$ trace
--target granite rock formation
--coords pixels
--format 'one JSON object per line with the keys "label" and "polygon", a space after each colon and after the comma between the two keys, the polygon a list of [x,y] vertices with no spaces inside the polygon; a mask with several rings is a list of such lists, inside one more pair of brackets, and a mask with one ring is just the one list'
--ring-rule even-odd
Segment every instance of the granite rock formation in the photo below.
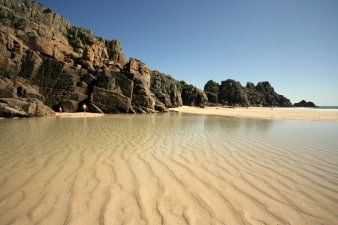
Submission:
{"label": "granite rock formation", "polygon": [[299,102],[294,104],[293,106],[296,107],[317,107],[314,103],[310,101],[308,102],[304,100],[303,100]]}
{"label": "granite rock formation", "polygon": [[192,85],[187,84],[185,81],[178,81],[174,79],[169,75],[166,75],[157,71],[153,71],[152,75],[151,84],[151,90],[155,95],[157,100],[164,104],[164,106],[169,108],[176,107],[184,105],[191,106],[200,106],[198,107],[205,106],[208,102],[208,97],[203,91]]}
{"label": "granite rock formation", "polygon": [[151,85],[150,89],[155,96],[156,104],[156,108],[157,106],[160,111],[167,110],[164,108],[169,108],[182,106],[181,88],[181,83],[170,76],[162,73],[158,71],[152,71],[151,74]]}
{"label": "granite rock formation", "polygon": [[204,90],[208,96],[209,102],[214,103],[226,105],[237,106],[266,106],[287,107],[291,107],[292,105],[289,99],[275,92],[274,89],[269,82],[265,81],[264,82],[260,82],[256,85],[250,82],[247,83],[246,87],[244,87],[237,81],[231,79],[227,79],[219,84],[216,82],[211,80],[206,83]]}
{"label": "granite rock formation", "polygon": [[210,104],[217,104],[218,102],[218,98],[220,86],[218,83],[212,80],[210,80],[205,84],[204,89],[204,90],[208,98],[209,105]]}
{"label": "granite rock formation", "polygon": [[192,106],[197,106],[202,107],[208,104],[208,98],[204,91],[201,90],[191,85],[186,84],[184,81],[181,81],[182,93],[182,99],[183,105]]}
{"label": "granite rock formation", "polygon": [[[168,107],[176,107],[186,102],[190,105],[206,103],[206,98],[196,87],[190,87],[183,90],[180,83],[171,77],[161,73],[152,71],[141,61],[133,58],[127,60],[123,53],[120,43],[116,40],[106,40],[96,36],[89,30],[73,26],[58,14],[34,1],[10,0],[0,0],[0,87],[1,111],[3,116],[21,115],[34,116],[52,112],[49,108],[57,111],[61,106],[64,111],[73,112],[81,110],[82,103],[86,103],[91,111],[110,113],[146,113],[160,111],[166,111]],[[43,105],[49,110],[28,111],[23,109],[28,103],[31,104]],[[182,101],[181,93],[184,94],[184,101]],[[15,110],[20,110],[17,114]]]}

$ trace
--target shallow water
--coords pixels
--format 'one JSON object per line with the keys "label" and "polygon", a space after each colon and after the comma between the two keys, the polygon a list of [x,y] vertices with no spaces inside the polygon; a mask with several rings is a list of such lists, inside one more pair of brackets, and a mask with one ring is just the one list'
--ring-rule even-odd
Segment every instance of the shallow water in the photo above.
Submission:
{"label": "shallow water", "polygon": [[170,113],[162,115],[114,115],[97,118],[58,119],[54,118],[38,118],[14,120],[0,120],[0,224],[53,224],[57,225],[76,224],[197,224],[336,224],[338,218],[338,123],[330,123],[295,121],[278,121],[230,118],[214,116],[202,116]]}

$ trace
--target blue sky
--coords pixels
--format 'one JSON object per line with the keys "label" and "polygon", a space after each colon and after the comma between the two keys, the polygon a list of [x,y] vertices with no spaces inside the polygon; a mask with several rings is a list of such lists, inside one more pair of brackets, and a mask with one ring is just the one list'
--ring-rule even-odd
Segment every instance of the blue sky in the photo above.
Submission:
{"label": "blue sky", "polygon": [[212,79],[218,82],[231,78],[239,81],[245,86],[247,81],[256,82],[268,80],[278,93],[285,95],[294,103],[303,99],[313,101],[318,105],[338,105],[338,0],[174,0],[123,0],[118,1],[104,0],[69,1],[43,0],[37,0],[42,4],[52,9],[63,16],[73,25],[91,29],[95,35],[110,39],[117,39],[121,42],[123,50],[127,58],[131,57],[140,59],[151,68],[170,75],[179,80],[184,80],[202,89],[207,81]]}

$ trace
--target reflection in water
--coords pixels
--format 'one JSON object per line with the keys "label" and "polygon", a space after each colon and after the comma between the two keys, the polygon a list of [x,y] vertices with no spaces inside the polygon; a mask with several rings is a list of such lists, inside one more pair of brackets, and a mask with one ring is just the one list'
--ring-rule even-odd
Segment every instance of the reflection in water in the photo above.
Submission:
{"label": "reflection in water", "polygon": [[237,118],[233,117],[215,116],[204,116],[203,119],[204,119],[204,123],[205,129],[220,129],[222,130],[227,129],[233,132],[234,130],[241,131],[250,130],[248,131],[255,130],[260,132],[267,131],[268,131],[274,121],[270,120],[259,120],[255,119]]}
{"label": "reflection in water", "polygon": [[195,224],[334,224],[338,217],[336,210],[338,206],[338,144],[337,140],[338,128],[337,123],[324,123],[259,120],[169,113],[154,115],[114,115],[97,118],[37,118],[18,120],[0,120],[0,224]]}
{"label": "reflection in water", "polygon": [[247,119],[243,119],[244,121],[244,125],[246,129],[255,130],[260,130],[262,132],[268,132],[270,127],[272,127],[275,121],[271,120],[263,120]]}

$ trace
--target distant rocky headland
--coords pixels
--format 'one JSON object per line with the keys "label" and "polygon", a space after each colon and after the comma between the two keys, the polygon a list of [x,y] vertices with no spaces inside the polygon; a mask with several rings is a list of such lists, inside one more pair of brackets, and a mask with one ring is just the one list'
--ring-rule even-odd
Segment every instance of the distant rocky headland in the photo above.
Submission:
{"label": "distant rocky headland", "polygon": [[303,100],[299,102],[294,104],[293,106],[296,107],[319,107],[317,106],[312,102],[310,101],[308,102],[304,100]]}
{"label": "distant rocky headland", "polygon": [[210,105],[211,103],[218,104],[223,104],[239,106],[261,106],[268,107],[266,106],[287,107],[291,107],[292,105],[291,101],[287,98],[282,95],[276,93],[271,85],[268,81],[260,82],[256,85],[250,82],[247,83],[245,87],[244,87],[237,81],[231,79],[227,79],[220,84],[212,80],[208,81],[205,86],[204,90],[207,95]]}
{"label": "distant rocky headland", "polygon": [[95,36],[90,30],[73,26],[61,16],[51,10],[34,1],[10,0],[0,0],[0,117],[18,117],[41,116],[52,114],[61,108],[65,112],[79,112],[84,103],[88,106],[88,110],[92,112],[115,113],[141,113],[166,112],[171,107],[176,107],[184,105],[195,106],[203,106],[209,104],[224,104],[246,106],[292,106],[290,100],[281,95],[275,93],[269,82],[261,82],[256,85],[249,83],[243,88],[238,81],[227,80],[218,85],[214,80],[207,83],[204,91],[182,81],[176,80],[170,76],[160,72],[152,70],[140,60],[132,58],[126,59],[119,40],[108,40]]}

